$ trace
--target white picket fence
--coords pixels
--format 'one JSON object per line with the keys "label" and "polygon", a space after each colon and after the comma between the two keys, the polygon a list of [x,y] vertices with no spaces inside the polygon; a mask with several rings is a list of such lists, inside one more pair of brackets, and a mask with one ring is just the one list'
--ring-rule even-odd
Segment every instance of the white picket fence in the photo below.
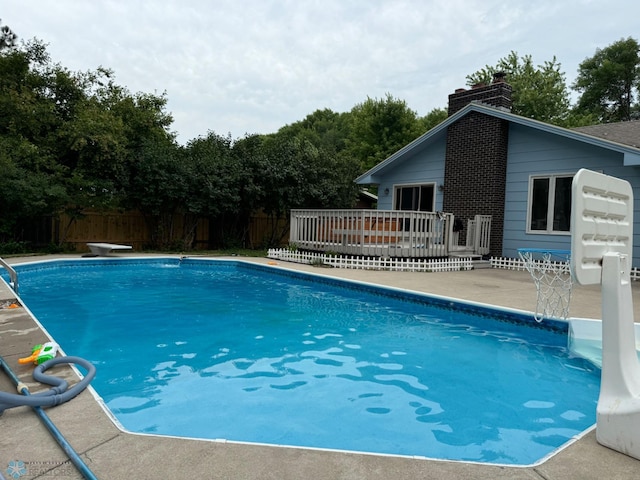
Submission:
{"label": "white picket fence", "polygon": [[[491,257],[490,262],[491,268],[505,269],[510,270],[515,270],[517,271],[526,270],[525,263],[522,259],[518,258],[495,257]],[[636,281],[640,280],[640,270],[637,268],[632,268],[630,271],[630,281]]]}
{"label": "white picket fence", "polygon": [[[418,272],[468,271],[474,268],[471,258],[413,259],[385,258],[360,256],[330,255],[322,253],[300,251],[284,248],[280,249],[268,249],[267,258],[298,263],[339,268]],[[521,271],[526,271],[525,262],[519,258],[497,257],[490,257],[490,264],[491,268]],[[640,269],[632,268],[630,274],[630,280],[635,281],[640,280]]]}
{"label": "white picket fence", "polygon": [[520,271],[521,270],[526,270],[525,264],[523,260],[519,258],[495,257],[491,257],[490,262],[491,268],[496,268],[503,269]]}
{"label": "white picket fence", "polygon": [[471,258],[419,259],[421,258],[409,259],[370,257],[362,256],[330,255],[319,253],[285,249],[268,249],[267,258],[298,263],[339,268],[418,272],[460,271],[473,269],[473,264]]}

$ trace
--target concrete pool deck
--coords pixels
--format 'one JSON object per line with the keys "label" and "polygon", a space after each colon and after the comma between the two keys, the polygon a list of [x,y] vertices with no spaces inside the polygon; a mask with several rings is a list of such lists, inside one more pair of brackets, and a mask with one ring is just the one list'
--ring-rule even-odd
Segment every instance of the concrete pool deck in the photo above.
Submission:
{"label": "concrete pool deck", "polygon": [[[640,462],[598,444],[593,430],[542,463],[531,467],[509,467],[341,452],[136,435],[120,431],[88,390],[69,402],[44,410],[99,479],[191,479],[196,478],[219,479],[388,479],[401,480],[454,478],[459,479],[627,479],[640,477]],[[420,273],[327,269],[277,261],[273,268],[287,268],[461,299],[529,311],[535,307],[535,289],[528,272],[492,269],[442,273]],[[83,478],[29,407],[7,409],[0,419],[0,474],[9,479],[7,471],[10,462],[23,461],[27,472],[20,479],[60,477],[73,479]],[[24,383],[35,386],[31,377],[32,365],[18,365],[17,358],[28,355],[33,345],[49,339],[23,308],[12,309],[2,308],[0,312],[0,354]],[[600,318],[600,288],[575,286],[571,306],[572,317]],[[16,298],[7,286],[0,283],[0,307],[9,303]],[[632,284],[636,320],[640,320],[640,282]],[[0,371],[0,391],[14,392],[15,388],[5,374]],[[53,257],[7,258],[11,264],[48,259]],[[51,370],[71,379],[76,375],[67,367],[56,367]],[[232,257],[232,259],[269,264],[269,259]],[[54,258],[79,258],[75,255]],[[118,255],[127,258],[136,254]]]}

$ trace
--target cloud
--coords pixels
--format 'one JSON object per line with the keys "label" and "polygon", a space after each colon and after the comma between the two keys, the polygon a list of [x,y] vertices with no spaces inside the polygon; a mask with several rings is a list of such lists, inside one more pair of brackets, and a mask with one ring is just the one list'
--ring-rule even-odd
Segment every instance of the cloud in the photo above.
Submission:
{"label": "cloud", "polygon": [[114,70],[117,82],[133,92],[167,94],[169,108],[175,119],[173,127],[182,143],[211,131],[236,138],[248,133],[270,133],[321,108],[344,112],[368,98],[382,98],[387,92],[404,101],[422,116],[437,107],[446,107],[447,95],[465,84],[465,76],[507,55],[512,49],[522,55],[531,54],[536,64],[557,57],[571,83],[579,63],[598,49],[635,33],[640,4],[623,0],[600,2],[588,0],[527,2],[490,0],[347,0],[191,0],[183,3],[176,0],[106,0],[91,2],[41,0],[33,2],[10,2],[3,6],[2,20],[23,38],[37,37],[48,43],[53,60],[72,70],[84,71],[103,66]]}

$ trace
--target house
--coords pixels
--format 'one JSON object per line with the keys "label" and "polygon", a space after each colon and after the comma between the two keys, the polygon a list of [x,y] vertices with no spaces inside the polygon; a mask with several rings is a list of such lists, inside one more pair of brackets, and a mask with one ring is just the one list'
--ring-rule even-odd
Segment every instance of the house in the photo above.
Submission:
{"label": "house", "polygon": [[[582,167],[630,181],[633,188],[637,210],[640,188],[640,121],[566,129],[511,113],[511,86],[497,75],[491,84],[456,90],[449,98],[448,118],[356,179],[357,184],[378,186],[378,210],[409,210],[444,211],[464,220],[479,215],[491,215],[490,252],[491,256],[517,257],[519,247],[570,250],[571,183],[574,174]],[[636,220],[634,245],[640,244],[640,226]],[[640,249],[635,248],[633,266],[640,267]]]}
{"label": "house", "polygon": [[378,200],[376,195],[364,189],[362,189],[358,192],[358,196],[356,204],[354,208],[361,209],[369,209],[374,208]]}

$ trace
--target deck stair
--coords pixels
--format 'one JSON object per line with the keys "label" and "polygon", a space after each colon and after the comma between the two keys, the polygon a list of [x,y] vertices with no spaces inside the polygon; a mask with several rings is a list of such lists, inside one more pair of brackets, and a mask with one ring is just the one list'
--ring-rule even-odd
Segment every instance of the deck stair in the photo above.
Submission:
{"label": "deck stair", "polygon": [[487,269],[491,268],[491,264],[489,260],[477,259],[476,259],[472,261],[473,269]]}
{"label": "deck stair", "polygon": [[473,252],[473,250],[465,249],[461,250],[457,250],[450,252],[449,257],[454,258],[470,258],[472,262],[473,269],[478,269],[491,268],[490,261],[483,259],[483,255],[478,254]]}

